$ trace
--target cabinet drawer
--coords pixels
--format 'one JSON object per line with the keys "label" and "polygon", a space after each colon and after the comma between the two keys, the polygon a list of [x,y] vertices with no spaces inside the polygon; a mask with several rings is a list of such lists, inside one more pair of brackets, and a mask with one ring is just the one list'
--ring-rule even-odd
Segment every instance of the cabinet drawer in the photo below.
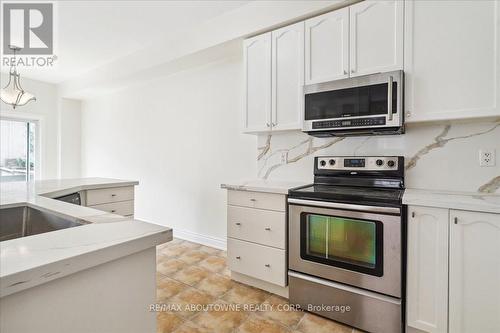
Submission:
{"label": "cabinet drawer", "polygon": [[134,213],[134,202],[135,201],[131,200],[129,201],[125,201],[110,203],[95,205],[89,206],[89,207],[100,210],[119,215],[126,216],[133,215]]}
{"label": "cabinet drawer", "polygon": [[128,186],[126,187],[118,187],[101,189],[87,190],[86,197],[86,205],[90,206],[107,203],[132,200],[134,199],[134,186]]}
{"label": "cabinet drawer", "polygon": [[268,193],[255,192],[245,191],[238,191],[228,190],[228,205],[241,206],[255,208],[272,210],[285,212],[286,204],[285,195],[280,194]]}
{"label": "cabinet drawer", "polygon": [[265,210],[228,205],[227,215],[228,227],[228,236],[234,238],[253,242],[278,248],[285,249],[286,234],[285,229],[286,224],[284,212]]}
{"label": "cabinet drawer", "polygon": [[228,265],[230,270],[281,286],[286,286],[286,257],[285,250],[278,249],[243,241],[237,240],[232,238],[228,238]]}

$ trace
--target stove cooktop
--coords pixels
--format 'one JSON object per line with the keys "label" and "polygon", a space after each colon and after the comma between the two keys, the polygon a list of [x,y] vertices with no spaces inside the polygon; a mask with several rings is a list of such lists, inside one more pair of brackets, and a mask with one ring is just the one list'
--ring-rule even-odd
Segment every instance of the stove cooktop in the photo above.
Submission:
{"label": "stove cooktop", "polygon": [[404,156],[368,156],[364,157],[334,156],[315,157],[314,166],[314,184],[303,186],[289,190],[289,198],[346,203],[351,204],[385,206],[401,206],[404,189]]}
{"label": "stove cooktop", "polygon": [[400,206],[401,204],[404,191],[403,189],[390,189],[378,188],[358,187],[342,186],[322,184],[313,184],[289,190],[289,197],[293,198],[311,200],[316,200],[364,205]]}

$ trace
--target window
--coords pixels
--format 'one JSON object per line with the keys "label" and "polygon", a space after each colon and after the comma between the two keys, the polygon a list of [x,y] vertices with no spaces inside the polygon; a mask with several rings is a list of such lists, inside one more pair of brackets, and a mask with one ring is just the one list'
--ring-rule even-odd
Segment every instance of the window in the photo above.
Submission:
{"label": "window", "polygon": [[34,179],[35,171],[35,150],[36,130],[37,126],[36,122],[6,119],[0,119],[0,179],[2,182],[15,181],[29,181]]}

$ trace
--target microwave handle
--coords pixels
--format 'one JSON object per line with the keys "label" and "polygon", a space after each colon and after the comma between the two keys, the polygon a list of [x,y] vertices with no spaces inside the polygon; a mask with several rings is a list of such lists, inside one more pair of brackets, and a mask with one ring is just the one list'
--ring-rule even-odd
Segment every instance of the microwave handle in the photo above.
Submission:
{"label": "microwave handle", "polygon": [[391,121],[393,120],[393,110],[392,112],[393,106],[392,104],[393,94],[392,88],[393,84],[393,77],[391,76],[389,76],[388,81],[388,96],[387,94],[388,101],[387,103],[388,107],[388,120]]}

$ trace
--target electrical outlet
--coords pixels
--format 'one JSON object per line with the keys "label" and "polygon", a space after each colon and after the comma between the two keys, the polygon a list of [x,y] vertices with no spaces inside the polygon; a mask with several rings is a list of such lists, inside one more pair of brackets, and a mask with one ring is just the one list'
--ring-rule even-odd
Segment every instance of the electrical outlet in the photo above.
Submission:
{"label": "electrical outlet", "polygon": [[280,163],[282,164],[286,164],[288,161],[288,152],[284,151],[286,152],[282,152],[281,154]]}
{"label": "electrical outlet", "polygon": [[489,150],[481,149],[479,152],[479,163],[481,167],[490,167],[495,166],[496,163],[495,150]]}

